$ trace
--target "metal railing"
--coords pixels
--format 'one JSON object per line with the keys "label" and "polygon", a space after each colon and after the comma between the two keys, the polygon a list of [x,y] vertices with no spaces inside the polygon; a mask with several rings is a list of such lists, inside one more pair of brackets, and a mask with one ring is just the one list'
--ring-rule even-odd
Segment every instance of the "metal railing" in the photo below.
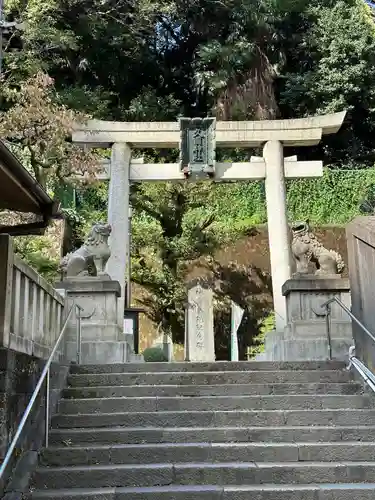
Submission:
{"label": "metal railing", "polygon": [[[331,320],[331,303],[336,302],[349,316],[374,343],[375,345],[375,336],[366,328],[343,302],[336,297],[335,297],[321,304],[321,309],[326,309],[327,332],[327,336],[329,347],[329,356],[332,360],[332,338],[331,333],[332,329]],[[349,350],[349,364],[347,368],[349,370],[353,367],[369,386],[374,393],[375,391],[375,375],[355,356],[355,346],[351,346]]]}
{"label": "metal railing", "polygon": [[11,443],[0,467],[0,481],[3,477],[15,449],[19,439],[32,410],[43,385],[46,380],[45,391],[45,447],[48,447],[49,443],[50,396],[50,367],[66,331],[68,323],[74,312],[76,312],[77,326],[77,363],[81,364],[81,311],[84,311],[78,304],[73,304],[70,309],[60,333],[43,370],[27,407],[20,422],[15,435]]}

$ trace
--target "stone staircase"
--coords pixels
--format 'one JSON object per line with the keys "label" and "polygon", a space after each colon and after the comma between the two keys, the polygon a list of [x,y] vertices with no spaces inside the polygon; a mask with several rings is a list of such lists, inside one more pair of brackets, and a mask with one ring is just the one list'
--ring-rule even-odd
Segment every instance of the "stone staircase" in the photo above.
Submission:
{"label": "stone staircase", "polygon": [[133,364],[72,367],[69,383],[53,423],[50,447],[41,454],[39,467],[34,475],[31,500],[53,499],[66,500],[348,500],[375,500],[375,409],[372,395],[363,394],[361,386],[353,382],[343,363],[334,362],[284,363],[255,362],[225,363],[205,364]]}

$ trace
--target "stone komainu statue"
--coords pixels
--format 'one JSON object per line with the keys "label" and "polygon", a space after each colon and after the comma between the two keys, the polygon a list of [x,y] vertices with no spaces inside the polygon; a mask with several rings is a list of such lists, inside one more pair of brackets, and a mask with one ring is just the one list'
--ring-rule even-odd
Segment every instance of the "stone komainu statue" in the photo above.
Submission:
{"label": "stone komainu statue", "polygon": [[299,221],[292,224],[292,230],[293,237],[292,246],[292,253],[296,263],[296,272],[302,274],[307,274],[310,261],[315,264],[317,269],[315,275],[334,275],[341,274],[345,267],[342,257],[336,251],[326,249],[316,238],[314,234],[310,232],[309,221]]}
{"label": "stone komainu statue", "polygon": [[67,254],[62,260],[60,264],[60,269],[65,277],[88,276],[96,276],[105,275],[105,266],[111,254],[108,243],[108,239],[111,232],[111,225],[99,222],[94,224],[83,245],[75,251]]}

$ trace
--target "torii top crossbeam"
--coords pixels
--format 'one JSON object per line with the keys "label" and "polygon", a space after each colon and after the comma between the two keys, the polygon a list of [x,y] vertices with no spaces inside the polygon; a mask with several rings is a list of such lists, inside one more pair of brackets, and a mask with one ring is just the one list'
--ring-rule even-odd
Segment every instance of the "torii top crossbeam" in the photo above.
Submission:
{"label": "torii top crossbeam", "polygon": [[[216,146],[221,147],[253,147],[260,146],[269,140],[278,140],[285,146],[309,146],[318,144],[323,135],[336,133],[342,125],[346,112],[305,118],[282,120],[248,121],[217,121],[216,126]],[[89,145],[97,145],[103,147],[108,147],[114,143],[126,143],[136,148],[157,148],[178,147],[180,139],[179,122],[120,122],[96,120],[89,120],[86,125],[77,127],[72,136],[73,142]]]}

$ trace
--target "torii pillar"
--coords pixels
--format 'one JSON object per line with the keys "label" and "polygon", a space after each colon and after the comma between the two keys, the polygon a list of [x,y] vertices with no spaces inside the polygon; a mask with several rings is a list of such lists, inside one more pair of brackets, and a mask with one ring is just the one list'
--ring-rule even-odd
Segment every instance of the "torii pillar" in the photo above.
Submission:
{"label": "torii pillar", "polygon": [[[273,140],[268,142],[264,145],[263,152],[263,158],[259,157],[252,157],[250,161],[264,164],[265,172],[265,186],[268,230],[273,294],[276,331],[283,329],[286,324],[286,302],[281,292],[283,284],[291,277],[291,272],[292,258],[291,253],[288,221],[285,179],[287,174],[285,167],[288,162],[296,162],[297,172],[299,164],[304,163],[310,168],[310,175],[318,177],[322,174],[322,162],[297,162],[297,157],[284,158],[283,149],[283,144],[279,141]],[[300,175],[302,178],[303,174],[301,171]]]}
{"label": "torii pillar", "polygon": [[[216,148],[263,147],[263,158],[253,157],[250,162],[234,163],[216,163],[214,177],[215,181],[254,180],[265,179],[265,184],[274,305],[277,332],[283,330],[286,323],[286,304],[282,292],[282,286],[291,276],[291,256],[286,201],[285,178],[318,177],[322,175],[322,162],[297,161],[296,157],[284,158],[284,147],[312,146],[319,143],[323,135],[336,133],[342,125],[346,112],[335,114],[288,120],[223,122],[216,122]],[[108,266],[109,275],[120,282],[123,293],[125,288],[127,254],[129,199],[129,186],[130,182],[149,181],[184,181],[184,176],[178,164],[144,164],[131,159],[130,148],[177,148],[180,142],[179,122],[114,122],[91,120],[84,126],[78,126],[73,134],[73,142],[99,147],[112,147],[113,155],[109,173],[104,173],[101,178],[110,178],[110,195],[108,217],[113,226],[111,241],[112,254]]]}
{"label": "torii pillar", "polygon": [[273,293],[275,317],[276,329],[278,331],[286,325],[286,302],[281,292],[282,286],[291,276],[291,257],[288,221],[287,216],[286,191],[285,183],[284,164],[283,146],[281,142],[276,140],[266,142],[263,150],[263,154],[266,170],[265,185],[270,257],[271,262],[272,288],[277,293]]}

